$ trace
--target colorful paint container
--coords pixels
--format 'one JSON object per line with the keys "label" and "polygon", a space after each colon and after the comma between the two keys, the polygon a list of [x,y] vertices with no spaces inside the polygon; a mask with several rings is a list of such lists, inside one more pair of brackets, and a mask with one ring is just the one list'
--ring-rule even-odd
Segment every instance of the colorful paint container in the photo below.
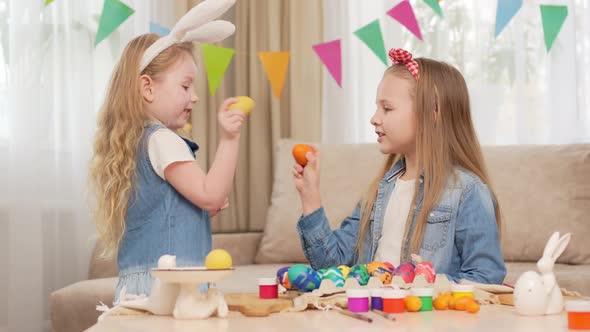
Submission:
{"label": "colorful paint container", "polygon": [[413,288],[410,290],[410,294],[416,296],[420,298],[422,302],[422,305],[419,311],[432,311],[433,305],[432,306],[433,301],[434,289],[432,288],[428,288],[424,287],[426,288]]}
{"label": "colorful paint container", "polygon": [[573,301],[566,301],[565,305],[565,309],[567,313],[568,317],[568,329],[590,329],[590,301],[578,300]]}
{"label": "colorful paint container", "polygon": [[260,278],[258,279],[259,289],[259,298],[264,299],[274,299],[278,298],[278,287],[276,278]]}
{"label": "colorful paint container", "polygon": [[385,289],[380,288],[370,289],[371,303],[371,309],[375,309],[383,311],[383,301],[382,297],[384,290]]}
{"label": "colorful paint container", "polygon": [[348,300],[348,310],[352,312],[368,312],[369,308],[369,297],[370,295],[369,290],[363,289],[347,289],[346,292]]}
{"label": "colorful paint container", "polygon": [[383,311],[387,313],[403,313],[405,310],[405,304],[404,300],[407,295],[407,291],[399,289],[385,289],[382,294],[383,304]]}
{"label": "colorful paint container", "polygon": [[451,285],[451,289],[452,295],[455,299],[457,299],[461,297],[466,296],[473,298],[474,298],[474,286],[472,285],[457,285],[453,284],[455,285]]}

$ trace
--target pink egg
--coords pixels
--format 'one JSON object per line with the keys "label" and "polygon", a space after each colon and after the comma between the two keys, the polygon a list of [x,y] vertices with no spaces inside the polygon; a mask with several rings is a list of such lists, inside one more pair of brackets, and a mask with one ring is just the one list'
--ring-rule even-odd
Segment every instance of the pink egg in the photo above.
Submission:
{"label": "pink egg", "polygon": [[410,263],[406,262],[399,265],[396,269],[394,275],[399,276],[401,276],[403,280],[407,283],[412,283],[414,279],[415,275],[414,269],[414,265]]}
{"label": "pink egg", "polygon": [[416,266],[414,270],[415,275],[423,275],[428,283],[434,283],[436,279],[436,275],[435,270],[433,266],[430,262],[422,262],[417,265]]}

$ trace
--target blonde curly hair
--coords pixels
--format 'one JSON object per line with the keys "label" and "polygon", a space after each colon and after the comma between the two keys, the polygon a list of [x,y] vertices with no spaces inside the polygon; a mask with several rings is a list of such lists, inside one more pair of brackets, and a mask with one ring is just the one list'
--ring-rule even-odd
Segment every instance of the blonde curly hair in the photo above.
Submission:
{"label": "blonde curly hair", "polygon": [[139,71],[141,58],[147,48],[160,38],[155,34],[144,34],[130,41],[125,48],[118,63],[113,72],[104,101],[99,113],[89,177],[91,190],[96,198],[96,205],[93,214],[93,221],[96,226],[99,238],[104,244],[103,257],[112,257],[116,252],[125,232],[125,219],[130,195],[134,186],[138,145],[144,132],[144,126],[147,116],[143,109],[143,100],[140,89],[140,75],[147,75],[156,80],[165,71],[178,61],[183,52],[188,52],[192,57],[193,44],[189,42],[175,44],[163,51],[141,72]]}

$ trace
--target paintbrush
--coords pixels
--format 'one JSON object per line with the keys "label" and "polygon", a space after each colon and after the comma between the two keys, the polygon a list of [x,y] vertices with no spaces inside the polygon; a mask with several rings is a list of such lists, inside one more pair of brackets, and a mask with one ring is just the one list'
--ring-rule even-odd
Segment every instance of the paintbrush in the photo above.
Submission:
{"label": "paintbrush", "polygon": [[393,314],[384,312],[380,310],[376,309],[373,309],[372,311],[389,320],[394,321],[396,320]]}
{"label": "paintbrush", "polygon": [[371,323],[372,323],[373,319],[365,315],[358,313],[351,312],[347,310],[339,309],[337,309],[335,310],[341,314],[354,318],[365,321]]}

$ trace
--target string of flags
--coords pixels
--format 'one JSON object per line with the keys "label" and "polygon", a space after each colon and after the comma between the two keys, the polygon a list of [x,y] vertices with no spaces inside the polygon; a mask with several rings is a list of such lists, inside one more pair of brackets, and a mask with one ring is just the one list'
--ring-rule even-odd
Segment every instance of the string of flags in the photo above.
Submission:
{"label": "string of flags", "polygon": [[[214,95],[235,53],[234,48],[226,48],[214,45],[202,44],[201,48],[205,64],[210,94]],[[290,54],[289,50],[280,52],[256,52],[270,83],[274,96],[279,100],[281,95],[288,69]],[[119,0],[104,0],[102,11],[95,40],[95,46],[105,39],[133,14],[134,10]],[[540,5],[544,39],[547,52],[550,51],[568,15],[568,5]],[[342,58],[341,39],[336,39],[311,46],[337,84],[342,88]],[[380,21],[377,19],[354,31],[354,35],[361,40],[380,61],[387,65],[387,56]],[[413,34],[419,41],[424,41],[421,31],[412,6],[409,0],[402,0],[387,12],[388,16],[395,20]],[[497,0],[495,31],[495,39],[498,37],[522,7],[523,0]],[[440,4],[441,0],[423,0],[440,18],[445,18]],[[171,31],[155,22],[150,22],[150,32],[166,35]],[[45,6],[49,5],[56,0],[45,0]]]}

